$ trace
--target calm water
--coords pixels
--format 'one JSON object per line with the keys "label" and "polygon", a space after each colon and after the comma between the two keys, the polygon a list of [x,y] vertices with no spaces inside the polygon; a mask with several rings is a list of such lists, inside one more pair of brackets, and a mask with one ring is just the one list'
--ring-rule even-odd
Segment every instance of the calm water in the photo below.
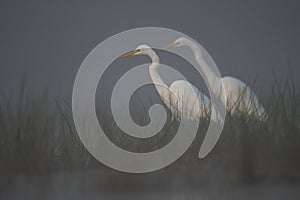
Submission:
{"label": "calm water", "polygon": [[82,172],[77,171],[67,172],[56,172],[51,174],[29,175],[19,175],[7,180],[1,188],[1,199],[96,199],[188,199],[238,199],[236,200],[245,199],[299,199],[300,195],[300,183],[283,183],[279,182],[275,183],[235,184],[226,184],[221,181],[194,183],[192,180],[182,179],[181,174],[175,176],[169,180],[163,180],[159,177],[163,174],[135,175],[131,175],[118,172],[111,170],[94,170]]}

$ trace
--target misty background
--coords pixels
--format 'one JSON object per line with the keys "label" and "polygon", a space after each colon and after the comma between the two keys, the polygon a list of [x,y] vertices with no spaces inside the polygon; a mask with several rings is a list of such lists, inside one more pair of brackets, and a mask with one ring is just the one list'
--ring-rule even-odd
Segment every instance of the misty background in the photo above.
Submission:
{"label": "misty background", "polygon": [[[300,97],[299,93],[300,51],[300,2],[295,0],[254,0],[218,1],[214,0],[192,1],[153,1],[77,1],[26,1],[0,0],[0,199],[99,199],[99,197],[117,199],[135,199],[130,196],[149,199],[231,199],[299,199],[300,163],[299,159],[300,145]],[[184,156],[166,168],[149,174],[129,174],[120,172],[105,166],[89,154],[80,141],[73,123],[71,104],[72,89],[76,74],[81,64],[90,51],[101,42],[111,36],[126,30],[140,27],[162,27],[179,31],[198,41],[207,51],[216,63],[222,76],[234,76],[247,83],[255,83],[254,90],[258,92],[259,100],[265,105],[270,117],[268,124],[228,115],[226,125],[218,143],[210,155],[204,159],[198,159],[197,155],[208,124],[206,120],[201,121],[196,139]],[[116,127],[109,109],[111,92],[117,80],[132,67],[150,62],[149,58],[141,55],[120,60],[115,60],[107,70],[97,87],[96,105],[99,122],[107,135],[116,145],[138,152],[147,152],[161,147],[171,141],[177,129],[177,124],[167,123],[165,129],[155,137],[142,142],[129,137]],[[150,105],[162,102],[152,84],[139,89],[130,105],[133,120],[140,125],[148,124],[147,111]],[[156,50],[162,63],[175,68],[207,94],[207,90],[200,75],[184,60],[170,53]],[[275,87],[275,92],[270,95],[275,75],[281,84],[292,76],[295,82],[289,82],[288,87]],[[169,85],[171,80],[165,79],[162,69],[162,77]],[[11,101],[16,101],[16,106],[11,106]],[[39,95],[47,91],[49,96]],[[283,95],[290,99],[284,101]],[[101,118],[106,113],[107,119]]]}
{"label": "misty background", "polygon": [[[299,55],[300,45],[299,35],[300,31],[300,15],[299,11],[300,5],[298,1],[198,1],[143,1],[138,1],[4,1],[0,1],[0,24],[1,28],[0,37],[1,42],[0,49],[0,89],[6,93],[11,94],[18,93],[21,83],[22,74],[26,75],[26,83],[32,91],[39,92],[47,89],[49,93],[57,97],[62,97],[70,101],[74,79],[82,61],[92,49],[102,41],[115,34],[133,28],[150,26],[170,28],[185,33],[199,42],[208,52],[214,60],[223,76],[228,75],[236,77],[244,81],[255,80],[260,89],[267,90],[273,84],[273,73],[279,78],[284,79],[287,73],[289,64],[293,75],[297,77],[300,71],[300,59]],[[295,78],[297,87],[300,85],[300,81]],[[150,61],[143,59],[140,64]]]}

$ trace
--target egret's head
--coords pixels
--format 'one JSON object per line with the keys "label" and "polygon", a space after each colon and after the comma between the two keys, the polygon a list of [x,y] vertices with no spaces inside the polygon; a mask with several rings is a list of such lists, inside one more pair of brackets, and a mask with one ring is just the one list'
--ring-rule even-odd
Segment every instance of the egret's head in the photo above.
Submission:
{"label": "egret's head", "polygon": [[130,56],[141,55],[147,55],[149,51],[153,51],[152,50],[148,45],[141,45],[139,46],[135,49],[129,52],[124,54],[121,56],[119,57],[121,58],[125,58]]}
{"label": "egret's head", "polygon": [[175,41],[163,48],[163,50],[165,50],[176,47],[184,46],[189,45],[187,44],[191,41],[190,40],[184,37],[180,37],[175,40]]}
{"label": "egret's head", "polygon": [[173,43],[175,47],[183,46],[187,44],[189,41],[187,38],[184,37],[180,37],[176,39]]}

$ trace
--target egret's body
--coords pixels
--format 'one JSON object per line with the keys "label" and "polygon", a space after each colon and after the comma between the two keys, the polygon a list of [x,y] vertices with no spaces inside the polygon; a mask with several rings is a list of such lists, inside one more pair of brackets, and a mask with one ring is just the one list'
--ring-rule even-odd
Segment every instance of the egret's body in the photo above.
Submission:
{"label": "egret's body", "polygon": [[260,104],[256,95],[250,88],[247,84],[236,78],[228,76],[226,76],[222,78],[222,81],[226,92],[227,98],[227,105],[228,109],[231,113],[232,114],[250,114],[255,116],[255,117],[263,119],[266,118],[266,113],[264,107]]}
{"label": "egret's body", "polygon": [[[177,97],[177,101],[175,102],[173,101],[171,105],[172,106],[175,107],[175,112],[178,112],[177,115],[180,115],[182,111],[183,116],[187,119],[197,119],[201,118],[208,117],[210,112],[210,99],[198,90],[195,86],[191,85],[188,81],[182,80],[179,80],[175,81],[171,84],[170,89]],[[172,107],[170,108],[172,111]]]}
{"label": "egret's body", "polygon": [[260,104],[256,95],[250,88],[247,84],[240,80],[236,78],[228,76],[222,78],[217,76],[212,70],[203,57],[203,52],[201,48],[200,48],[194,43],[190,40],[186,38],[181,37],[176,40],[170,45],[166,48],[169,48],[179,46],[187,46],[193,51],[195,59],[199,65],[202,70],[205,77],[215,93],[219,92],[219,88],[214,88],[215,82],[217,81],[221,81],[226,93],[226,97],[227,107],[231,114],[247,114],[255,116],[259,119],[266,120],[267,116],[264,107]]}
{"label": "egret's body", "polygon": [[152,80],[159,95],[165,104],[170,110],[175,117],[184,117],[187,119],[198,119],[202,117],[206,117],[210,108],[210,100],[195,87],[191,85],[188,81],[183,80],[179,80],[175,81],[168,87],[166,83],[163,81],[158,72],[158,69],[160,65],[159,57],[157,55],[149,46],[145,45],[141,45],[133,51],[123,55],[120,57],[125,57],[135,55],[145,55],[149,57],[152,62],[149,68],[149,73]]}

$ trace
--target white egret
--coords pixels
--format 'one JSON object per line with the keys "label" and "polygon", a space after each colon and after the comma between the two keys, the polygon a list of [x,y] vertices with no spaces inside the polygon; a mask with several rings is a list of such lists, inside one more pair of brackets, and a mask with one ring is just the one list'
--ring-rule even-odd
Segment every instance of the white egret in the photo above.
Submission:
{"label": "white egret", "polygon": [[[239,114],[243,113],[255,116],[256,117],[261,120],[267,120],[267,114],[262,104],[260,104],[256,95],[250,88],[247,84],[240,80],[236,78],[228,76],[224,76],[226,77],[221,78],[222,83],[226,92],[226,96],[227,96],[226,100],[228,109],[231,114]],[[190,40],[184,37],[180,37],[172,43],[164,48],[165,50],[173,47],[186,46],[190,48],[193,51],[195,59],[199,65],[203,72],[203,74],[214,91],[218,91],[218,89],[213,86],[215,80],[220,79],[213,71],[205,61],[203,57],[203,51],[200,47]]]}
{"label": "white egret", "polygon": [[158,55],[149,46],[145,45],[139,45],[136,49],[119,57],[124,58],[129,56],[140,55],[144,55],[149,56],[152,62],[149,69],[150,76],[153,82],[158,93],[163,101],[170,110],[172,112],[173,116],[177,117],[181,115],[187,119],[198,119],[202,117],[207,117],[208,112],[210,109],[210,99],[200,92],[199,92],[197,88],[193,86],[187,81],[183,80],[174,81],[169,88],[159,75],[158,70],[160,63]]}

